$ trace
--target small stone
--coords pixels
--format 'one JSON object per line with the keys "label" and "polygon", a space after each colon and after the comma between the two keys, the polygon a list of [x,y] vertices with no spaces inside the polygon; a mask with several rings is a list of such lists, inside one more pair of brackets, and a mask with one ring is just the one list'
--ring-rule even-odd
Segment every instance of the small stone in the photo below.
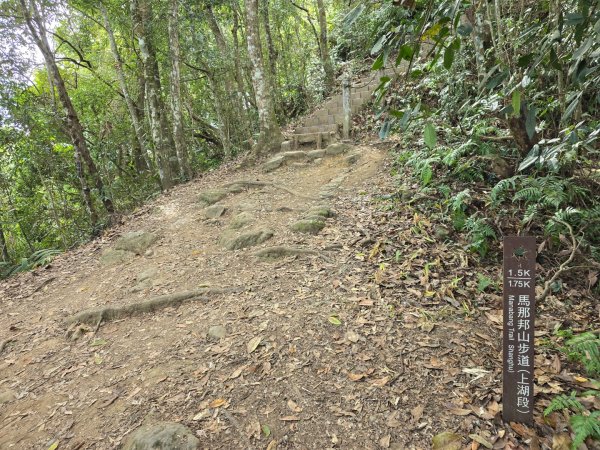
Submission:
{"label": "small stone", "polygon": [[314,150],[307,152],[307,157],[311,160],[315,160],[323,158],[325,155],[325,149],[316,149],[318,150]]}
{"label": "small stone", "polygon": [[283,153],[283,155],[285,159],[285,161],[305,161],[307,157],[307,153],[303,151],[297,150],[299,151],[292,151]]}
{"label": "small stone", "polygon": [[324,218],[328,218],[336,216],[332,209],[328,206],[324,205],[321,206],[318,206],[314,207],[307,211],[306,215],[309,216],[319,216]]}
{"label": "small stone", "polygon": [[281,150],[282,152],[286,152],[292,150],[293,141],[283,141],[281,145]]}
{"label": "small stone", "polygon": [[268,161],[263,165],[263,169],[265,172],[269,172],[274,170],[278,168],[285,162],[285,158],[284,154],[279,154],[274,157]]}
{"label": "small stone", "polygon": [[253,221],[254,217],[247,211],[243,211],[232,218],[232,219],[229,225],[229,229],[240,229],[244,227]]}
{"label": "small stone", "polygon": [[209,328],[208,335],[209,337],[214,339],[219,340],[225,337],[227,333],[226,328],[222,326],[212,326]]}
{"label": "small stone", "polygon": [[123,450],[196,450],[200,445],[199,439],[194,436],[193,432],[182,424],[171,422],[162,422],[152,425],[146,425],[139,428],[132,433],[123,446]]}
{"label": "small stone", "polygon": [[112,265],[120,264],[134,258],[135,257],[135,253],[127,251],[113,249],[109,249],[104,252],[100,258],[101,264],[109,266]]}
{"label": "small stone", "polygon": [[17,396],[15,392],[10,390],[6,390],[4,391],[0,391],[0,405],[5,404],[3,403],[8,403],[15,400]]}
{"label": "small stone", "polygon": [[316,165],[318,165],[322,164],[323,160],[322,158],[317,158],[319,159],[316,159],[312,162]]}
{"label": "small stone", "polygon": [[305,219],[298,221],[291,226],[292,230],[297,232],[316,235],[324,228],[326,224],[323,220]]}
{"label": "small stone", "polygon": [[357,163],[360,158],[360,154],[356,153],[353,153],[345,158],[348,165],[353,165]]}
{"label": "small stone", "polygon": [[219,243],[228,250],[237,250],[258,245],[272,238],[274,234],[271,230],[258,229],[237,235],[231,232],[227,232],[222,235]]}
{"label": "small stone", "polygon": [[136,277],[136,281],[140,282],[153,278],[157,275],[159,269],[152,267],[140,272]]}
{"label": "small stone", "polygon": [[215,219],[220,217],[225,213],[226,209],[226,207],[222,205],[212,205],[205,209],[204,214],[207,219]]}
{"label": "small stone", "polygon": [[352,145],[345,143],[341,142],[339,143],[334,143],[328,146],[325,151],[326,155],[331,156],[333,156],[345,153],[354,147]]}
{"label": "small stone", "polygon": [[131,252],[141,256],[149,247],[155,243],[158,238],[155,234],[138,230],[137,232],[130,232],[125,234],[118,239],[115,245],[115,249]]}
{"label": "small stone", "polygon": [[204,206],[209,206],[214,204],[218,202],[227,196],[227,191],[219,189],[214,189],[216,190],[211,190],[203,192],[199,195],[199,199],[200,203],[206,205]]}

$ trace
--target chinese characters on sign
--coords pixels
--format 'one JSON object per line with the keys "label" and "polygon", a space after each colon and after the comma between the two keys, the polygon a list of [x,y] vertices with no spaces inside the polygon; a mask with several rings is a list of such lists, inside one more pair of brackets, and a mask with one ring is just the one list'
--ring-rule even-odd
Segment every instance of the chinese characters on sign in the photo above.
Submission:
{"label": "chinese characters on sign", "polygon": [[536,246],[534,237],[520,237],[512,236],[504,238],[504,300],[503,353],[503,417],[505,421],[510,422],[533,423],[533,411],[534,341],[535,293],[535,272]]}

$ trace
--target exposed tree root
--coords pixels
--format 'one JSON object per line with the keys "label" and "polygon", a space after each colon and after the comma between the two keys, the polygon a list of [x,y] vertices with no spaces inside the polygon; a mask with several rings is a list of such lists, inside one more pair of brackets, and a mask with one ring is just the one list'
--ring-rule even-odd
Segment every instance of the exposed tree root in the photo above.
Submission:
{"label": "exposed tree root", "polygon": [[272,184],[271,182],[267,182],[250,180],[240,180],[228,183],[223,186],[224,188],[239,187],[244,187],[248,188],[253,187],[262,187],[267,186]]}
{"label": "exposed tree root", "polygon": [[214,295],[237,292],[241,292],[243,288],[206,288],[195,290],[160,296],[145,301],[119,306],[111,307],[109,306],[85,310],[67,319],[67,323],[82,323],[94,326],[101,322],[105,323],[109,321],[116,320],[158,310],[168,307],[177,306],[187,301],[198,300],[208,295]]}
{"label": "exposed tree root", "polygon": [[291,247],[279,246],[275,246],[262,249],[254,253],[254,256],[261,258],[268,259],[275,259],[289,256],[306,255],[318,255],[319,253],[313,250]]}
{"label": "exposed tree root", "polygon": [[271,184],[274,188],[282,190],[289,193],[289,194],[302,198],[310,200],[319,200],[318,198],[310,196],[305,195],[290,189],[284,186],[278,184],[272,183]]}
{"label": "exposed tree root", "polygon": [[244,189],[242,188],[265,187],[270,186],[284,191],[290,194],[298,197],[307,199],[312,200],[318,200],[317,198],[305,195],[300,193],[281,185],[271,182],[265,181],[243,180],[240,180],[232,182],[223,185],[223,188],[231,192],[235,192],[237,188]]}

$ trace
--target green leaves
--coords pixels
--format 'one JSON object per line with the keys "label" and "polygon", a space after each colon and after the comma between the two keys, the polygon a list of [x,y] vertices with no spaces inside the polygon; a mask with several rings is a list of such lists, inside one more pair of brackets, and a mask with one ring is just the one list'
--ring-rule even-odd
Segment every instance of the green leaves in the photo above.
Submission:
{"label": "green leaves", "polygon": [[451,68],[455,58],[455,52],[459,50],[461,43],[459,38],[455,38],[451,44],[447,46],[444,52],[443,65],[448,71]]}
{"label": "green leaves", "polygon": [[518,117],[520,116],[521,106],[521,93],[518,89],[513,92],[512,99],[513,116]]}
{"label": "green leaves", "polygon": [[366,8],[365,4],[361,2],[345,16],[343,20],[343,24],[345,27],[349,27],[353,25],[355,21],[359,18]]}
{"label": "green leaves", "polygon": [[341,326],[342,324],[341,320],[337,317],[338,316],[333,315],[328,318],[328,321],[335,326]]}
{"label": "green leaves", "polygon": [[437,137],[435,128],[432,123],[427,123],[424,130],[424,140],[426,145],[431,149],[433,149],[437,144]]}

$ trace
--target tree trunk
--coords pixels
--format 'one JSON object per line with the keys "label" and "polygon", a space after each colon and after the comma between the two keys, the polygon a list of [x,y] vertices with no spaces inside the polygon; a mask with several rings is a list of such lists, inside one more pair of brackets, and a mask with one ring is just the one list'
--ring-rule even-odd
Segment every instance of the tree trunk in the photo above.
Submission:
{"label": "tree trunk", "polygon": [[317,0],[320,35],[319,43],[321,51],[320,53],[325,74],[325,84],[327,92],[330,92],[333,87],[334,81],[334,68],[330,57],[329,50],[326,9],[324,4],[324,0]]}
{"label": "tree trunk", "polygon": [[106,210],[111,216],[115,211],[111,200],[105,192],[104,186],[87,146],[82,126],[77,113],[72,103],[65,84],[57,65],[47,37],[45,27],[34,0],[28,5],[25,0],[20,0],[23,14],[28,28],[33,39],[43,56],[48,70],[50,71],[62,105],[66,113],[66,124],[73,143],[78,177],[80,181],[85,202],[93,227],[97,225],[98,218],[81,163],[83,159],[88,171],[96,187]]}
{"label": "tree trunk", "polygon": [[[243,102],[243,91],[240,90],[240,85],[236,79],[239,69],[238,55],[231,55],[231,50],[227,43],[210,5],[206,7],[206,16],[210,27],[221,55],[223,63],[223,72],[218,81],[214,80],[214,76],[209,75],[214,92],[217,97],[221,96],[226,99],[222,105],[218,98],[215,106],[218,114],[226,130],[222,134],[225,153],[227,157],[233,156],[230,147],[232,139],[237,145],[248,139],[248,131],[250,126]],[[222,88],[219,90],[219,85],[224,86],[224,93]]]}
{"label": "tree trunk", "polygon": [[161,95],[161,89],[155,52],[152,42],[152,33],[149,28],[152,20],[151,7],[146,0],[131,0],[131,9],[134,26],[134,32],[137,38],[143,65],[146,84],[146,94],[149,111],[149,119],[152,138],[155,150],[156,159],[161,185],[164,190],[172,188],[175,184],[173,171],[171,167],[168,132],[164,116],[165,110]]}
{"label": "tree trunk", "polygon": [[141,155],[147,154],[146,144],[144,136],[143,122],[127,88],[126,80],[123,68],[123,62],[117,46],[113,31],[110,23],[107,11],[104,5],[100,2],[99,7],[104,19],[104,25],[108,35],[112,54],[115,61],[115,66],[120,87],[130,115],[138,145],[133,148],[136,149],[134,156],[134,161],[136,168],[140,171],[145,171],[149,169]]}
{"label": "tree trunk", "polygon": [[171,61],[172,65],[171,78],[171,101],[173,120],[173,135],[176,153],[179,164],[180,175],[183,180],[190,180],[192,177],[188,153],[185,142],[183,116],[181,96],[180,54],[179,33],[178,28],[179,4],[178,0],[171,0],[171,13],[169,17],[169,46],[171,53]]}
{"label": "tree trunk", "polygon": [[10,256],[8,250],[7,244],[2,224],[0,221],[0,246],[2,261],[5,262],[10,262]]}
{"label": "tree trunk", "polygon": [[258,0],[245,0],[245,4],[247,19],[247,43],[249,56],[252,64],[253,70],[252,79],[254,87],[259,119],[259,138],[256,146],[253,152],[257,155],[264,153],[269,153],[275,150],[279,150],[283,138],[275,116],[275,111],[272,99],[269,90],[269,84],[264,69],[262,50],[260,38],[258,12]]}

